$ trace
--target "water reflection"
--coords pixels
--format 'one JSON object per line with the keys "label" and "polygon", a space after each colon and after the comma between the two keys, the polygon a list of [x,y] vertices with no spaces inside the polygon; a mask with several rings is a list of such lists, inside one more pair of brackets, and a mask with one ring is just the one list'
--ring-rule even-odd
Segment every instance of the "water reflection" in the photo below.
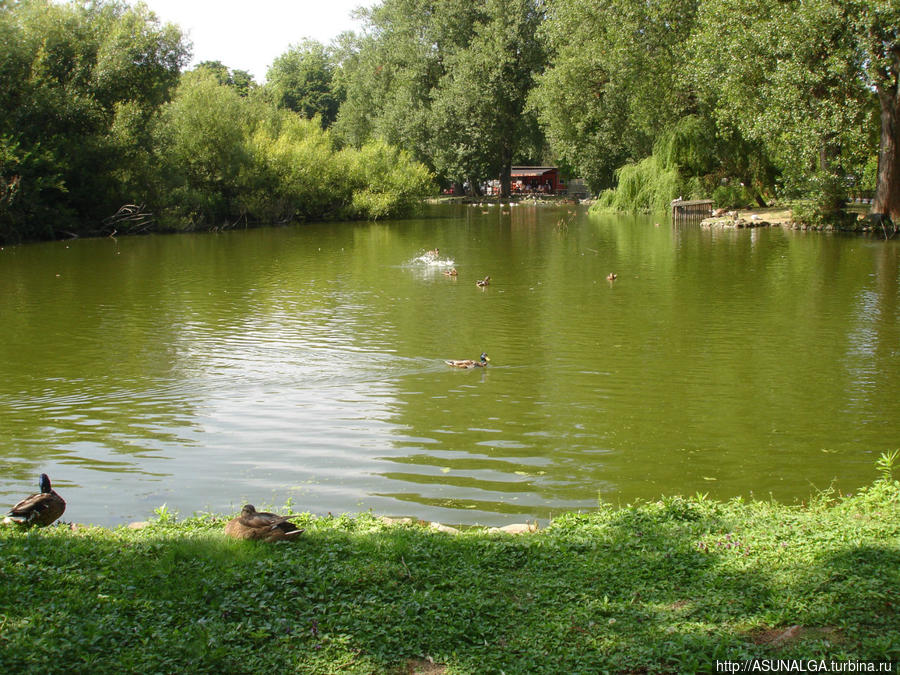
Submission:
{"label": "water reflection", "polygon": [[[803,498],[813,486],[850,488],[871,481],[875,456],[896,444],[900,318],[897,243],[768,230],[719,232],[668,226],[649,219],[594,216],[546,207],[449,207],[403,223],[318,225],[209,235],[82,241],[7,248],[0,252],[0,464],[0,496],[10,503],[33,490],[37,474],[46,470],[69,503],[67,519],[112,524],[145,517],[163,503],[182,512],[236,509],[244,502],[296,505],[319,513],[366,509],[438,520],[498,524],[596,505],[598,498],[619,503],[677,492]],[[486,350],[493,360],[488,370],[461,371],[444,366],[446,358],[475,358]],[[492,285],[479,290],[473,280],[489,275]]]}

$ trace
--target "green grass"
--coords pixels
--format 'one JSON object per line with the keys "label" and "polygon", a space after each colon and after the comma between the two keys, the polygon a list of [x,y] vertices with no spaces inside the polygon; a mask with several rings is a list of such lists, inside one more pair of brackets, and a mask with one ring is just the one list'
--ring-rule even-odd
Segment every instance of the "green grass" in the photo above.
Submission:
{"label": "green grass", "polygon": [[853,496],[818,495],[805,506],[674,497],[621,508],[602,506],[594,513],[562,515],[538,533],[515,536],[474,529],[451,535],[412,525],[388,525],[371,515],[300,519],[307,530],[300,542],[280,546],[230,540],[223,535],[224,517],[205,515],[178,521],[167,511],[143,530],[53,527],[25,532],[7,528],[0,532],[0,672],[144,673],[408,673],[417,664],[432,673],[710,672],[715,659],[782,658],[900,660],[900,482],[884,477]]}

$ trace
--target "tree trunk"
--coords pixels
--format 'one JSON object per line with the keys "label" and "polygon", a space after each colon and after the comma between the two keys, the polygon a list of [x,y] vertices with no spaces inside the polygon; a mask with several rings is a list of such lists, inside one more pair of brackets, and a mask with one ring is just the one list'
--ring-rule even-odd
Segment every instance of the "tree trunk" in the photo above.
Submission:
{"label": "tree trunk", "polygon": [[900,87],[895,86],[887,88],[876,87],[880,104],[881,132],[876,190],[871,213],[888,217],[895,222],[900,221],[900,144],[898,140],[900,117]]}
{"label": "tree trunk", "polygon": [[508,146],[506,142],[501,145],[500,154],[501,163],[499,176],[500,186],[500,198],[509,198],[511,194],[511,177],[512,147]]}

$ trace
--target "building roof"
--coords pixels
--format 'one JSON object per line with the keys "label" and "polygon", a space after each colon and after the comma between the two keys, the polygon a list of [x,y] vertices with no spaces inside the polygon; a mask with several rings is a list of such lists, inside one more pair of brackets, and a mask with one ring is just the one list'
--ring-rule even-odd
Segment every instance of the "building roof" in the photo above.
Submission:
{"label": "building roof", "polygon": [[549,172],[557,170],[557,167],[548,167],[514,166],[511,169],[511,177],[540,177]]}

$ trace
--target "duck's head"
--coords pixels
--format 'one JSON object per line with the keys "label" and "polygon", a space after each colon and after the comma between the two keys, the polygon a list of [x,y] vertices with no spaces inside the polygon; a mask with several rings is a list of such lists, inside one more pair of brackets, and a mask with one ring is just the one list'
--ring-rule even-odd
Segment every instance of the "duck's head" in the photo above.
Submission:
{"label": "duck's head", "polygon": [[482,352],[480,358],[481,362],[484,363],[489,362],[490,360],[486,353]]}
{"label": "duck's head", "polygon": [[47,474],[41,473],[39,480],[39,485],[41,493],[45,494],[50,493],[52,489],[50,480]]}
{"label": "duck's head", "polygon": [[242,516],[247,517],[251,517],[255,515],[256,511],[255,506],[251,504],[248,504],[243,506],[241,513]]}

